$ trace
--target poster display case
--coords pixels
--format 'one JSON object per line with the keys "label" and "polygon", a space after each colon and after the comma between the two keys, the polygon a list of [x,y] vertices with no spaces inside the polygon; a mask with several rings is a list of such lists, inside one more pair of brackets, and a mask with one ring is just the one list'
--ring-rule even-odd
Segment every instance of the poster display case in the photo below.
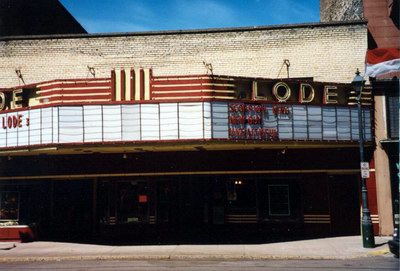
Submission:
{"label": "poster display case", "polygon": [[17,222],[19,218],[19,192],[11,191],[4,191],[0,192],[0,222],[14,221]]}

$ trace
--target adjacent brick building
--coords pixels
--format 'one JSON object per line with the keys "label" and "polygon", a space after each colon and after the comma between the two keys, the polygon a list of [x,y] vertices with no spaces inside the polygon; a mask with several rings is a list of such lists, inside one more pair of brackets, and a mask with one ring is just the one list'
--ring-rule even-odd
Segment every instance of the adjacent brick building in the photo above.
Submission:
{"label": "adjacent brick building", "polygon": [[21,0],[0,0],[0,37],[9,36],[37,35],[60,34],[83,33],[87,33],[86,31],[68,11],[64,7],[58,0],[37,0],[33,1]]}
{"label": "adjacent brick building", "polygon": [[363,13],[363,0],[351,0],[353,1],[345,0],[320,0],[320,18],[321,22],[343,21],[356,20],[360,20],[364,18]]}

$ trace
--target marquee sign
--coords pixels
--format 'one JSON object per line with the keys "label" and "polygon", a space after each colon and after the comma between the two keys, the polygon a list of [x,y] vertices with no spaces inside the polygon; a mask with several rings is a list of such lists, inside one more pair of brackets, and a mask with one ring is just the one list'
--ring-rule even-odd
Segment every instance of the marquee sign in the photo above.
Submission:
{"label": "marquee sign", "polygon": [[[340,141],[353,140],[358,140],[358,117],[356,108],[335,106],[295,105],[273,104],[258,104],[236,103],[230,103],[228,111],[229,117],[229,139],[275,140],[336,140]],[[364,132],[366,140],[371,140],[371,116],[368,109],[364,109],[363,113],[364,119]]]}
{"label": "marquee sign", "polygon": [[28,93],[28,91],[18,88],[20,89],[15,89],[7,91],[0,91],[0,111],[11,110],[29,106]]}
{"label": "marquee sign", "polygon": [[61,104],[70,105],[93,103],[99,104],[113,102],[165,101],[227,100],[272,102],[311,105],[347,105],[352,98],[350,94],[352,89],[350,84],[343,84],[314,82],[309,79],[271,79],[208,75],[164,76],[153,76],[151,69],[133,69],[129,71],[123,70],[113,71],[110,78],[74,79],[49,81],[13,89],[0,90],[0,112],[10,111],[38,106],[48,106]]}
{"label": "marquee sign", "polygon": [[[347,141],[358,140],[358,116],[356,107],[342,106],[291,105],[257,103],[220,102],[178,102],[174,103],[160,103],[105,105],[60,106],[16,111],[18,112],[0,113],[0,118],[3,122],[0,131],[0,148],[7,148],[53,144],[127,142],[140,141],[197,140],[220,139],[230,140],[289,141],[305,141],[309,140],[330,141]],[[371,113],[366,107],[363,111],[365,140],[372,140],[371,127]]]}
{"label": "marquee sign", "polygon": [[2,117],[2,128],[5,129],[11,129],[22,128],[23,126],[24,125],[29,126],[29,118],[25,118],[25,121],[23,121],[24,117],[24,115],[20,114],[16,115],[11,115],[7,117],[5,116]]}
{"label": "marquee sign", "polygon": [[[203,139],[248,140],[274,141],[283,140],[325,140],[344,141],[358,140],[358,125],[357,108],[349,105],[351,85],[347,84],[313,82],[309,79],[271,79],[208,75],[162,76],[153,76],[151,69],[133,69],[129,70],[114,70],[109,78],[55,80],[12,89],[0,90],[0,148],[9,148],[49,144],[90,143],[140,141]],[[372,140],[370,111],[368,107],[363,107],[365,135],[367,140]]]}

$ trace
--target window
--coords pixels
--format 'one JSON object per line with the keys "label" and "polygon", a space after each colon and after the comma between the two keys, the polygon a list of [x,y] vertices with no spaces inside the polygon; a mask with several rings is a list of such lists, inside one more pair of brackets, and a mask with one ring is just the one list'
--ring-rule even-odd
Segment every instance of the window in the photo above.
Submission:
{"label": "window", "polygon": [[148,220],[148,197],[147,186],[145,182],[133,182],[122,182],[118,184],[118,201],[117,211],[118,223],[128,223],[143,222]]}
{"label": "window", "polygon": [[290,209],[289,190],[289,186],[287,185],[270,184],[268,187],[269,209],[269,215],[272,216],[290,216]]}
{"label": "window", "polygon": [[386,96],[387,106],[387,112],[388,132],[388,137],[392,139],[399,138],[399,100],[398,91],[396,96],[394,93],[392,93]]}
{"label": "window", "polygon": [[15,221],[19,219],[19,192],[2,191],[4,192],[0,192],[0,221]]}
{"label": "window", "polygon": [[255,195],[256,193],[255,180],[250,180],[234,179],[236,180],[231,180],[227,182],[227,190],[226,188],[227,193],[226,197],[228,202],[229,207],[233,209],[254,209],[256,206],[256,199]]}

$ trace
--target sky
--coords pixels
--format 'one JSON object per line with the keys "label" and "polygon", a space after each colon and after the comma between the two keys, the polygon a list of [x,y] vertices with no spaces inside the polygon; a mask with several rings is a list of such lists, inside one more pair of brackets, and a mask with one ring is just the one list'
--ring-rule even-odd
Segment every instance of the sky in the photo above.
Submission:
{"label": "sky", "polygon": [[319,0],[96,0],[61,0],[62,3],[89,33],[126,32],[195,29],[254,26],[319,22]]}

